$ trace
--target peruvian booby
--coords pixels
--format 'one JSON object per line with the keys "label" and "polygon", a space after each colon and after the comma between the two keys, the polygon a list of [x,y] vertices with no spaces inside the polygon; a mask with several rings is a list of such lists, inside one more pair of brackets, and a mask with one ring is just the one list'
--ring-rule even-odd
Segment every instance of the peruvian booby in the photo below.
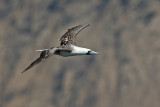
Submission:
{"label": "peruvian booby", "polygon": [[43,61],[53,55],[57,55],[65,57],[71,56],[82,55],[96,55],[99,53],[94,51],[93,51],[90,49],[80,47],[76,45],[76,37],[79,32],[85,28],[89,26],[89,24],[83,24],[79,25],[70,29],[68,29],[68,31],[60,38],[60,42],[61,42],[59,47],[53,47],[49,49],[36,50],[37,52],[41,52],[40,55],[40,57],[34,61],[23,71],[22,72],[22,73],[33,67],[35,65]]}

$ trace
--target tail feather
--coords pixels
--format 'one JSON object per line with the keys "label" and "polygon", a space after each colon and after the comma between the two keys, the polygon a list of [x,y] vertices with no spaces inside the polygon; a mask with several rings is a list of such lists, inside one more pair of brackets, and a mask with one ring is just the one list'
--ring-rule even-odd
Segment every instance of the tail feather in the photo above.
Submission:
{"label": "tail feather", "polygon": [[36,50],[36,52],[41,52],[51,50],[49,49],[44,49],[40,50]]}
{"label": "tail feather", "polygon": [[23,73],[29,69],[36,65],[42,61],[42,57],[41,59],[40,57],[34,61],[23,71],[20,73]]}

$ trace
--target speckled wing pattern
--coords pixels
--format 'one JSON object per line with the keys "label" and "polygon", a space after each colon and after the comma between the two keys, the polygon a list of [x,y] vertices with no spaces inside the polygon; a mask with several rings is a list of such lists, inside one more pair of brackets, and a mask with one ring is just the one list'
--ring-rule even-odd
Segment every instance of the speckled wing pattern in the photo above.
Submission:
{"label": "speckled wing pattern", "polygon": [[82,24],[80,25],[79,25],[70,29],[68,29],[68,30],[60,39],[61,42],[60,45],[62,47],[68,44],[76,45],[75,41],[76,43],[76,37],[79,32],[85,28],[89,26],[89,24]]}

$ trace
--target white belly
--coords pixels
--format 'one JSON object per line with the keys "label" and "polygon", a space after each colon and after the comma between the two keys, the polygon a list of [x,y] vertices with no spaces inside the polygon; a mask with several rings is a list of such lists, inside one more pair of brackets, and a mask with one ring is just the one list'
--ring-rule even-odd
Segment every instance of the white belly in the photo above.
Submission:
{"label": "white belly", "polygon": [[75,46],[74,48],[73,46],[73,50],[71,52],[69,51],[63,51],[63,50],[58,54],[61,56],[68,57],[66,56],[71,56],[82,55],[86,55],[86,53],[90,50],[86,48],[83,48]]}

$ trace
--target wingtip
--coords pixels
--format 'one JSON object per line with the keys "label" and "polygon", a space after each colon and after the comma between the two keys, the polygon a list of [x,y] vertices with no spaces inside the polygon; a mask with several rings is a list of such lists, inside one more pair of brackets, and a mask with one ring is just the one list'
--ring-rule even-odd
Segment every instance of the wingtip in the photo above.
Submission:
{"label": "wingtip", "polygon": [[24,70],[20,73],[25,73],[23,72],[28,71],[26,69]]}
{"label": "wingtip", "polygon": [[22,74],[26,71],[22,71],[21,74]]}
{"label": "wingtip", "polygon": [[90,24],[86,23],[87,24],[82,24],[87,27],[88,26],[90,26]]}

